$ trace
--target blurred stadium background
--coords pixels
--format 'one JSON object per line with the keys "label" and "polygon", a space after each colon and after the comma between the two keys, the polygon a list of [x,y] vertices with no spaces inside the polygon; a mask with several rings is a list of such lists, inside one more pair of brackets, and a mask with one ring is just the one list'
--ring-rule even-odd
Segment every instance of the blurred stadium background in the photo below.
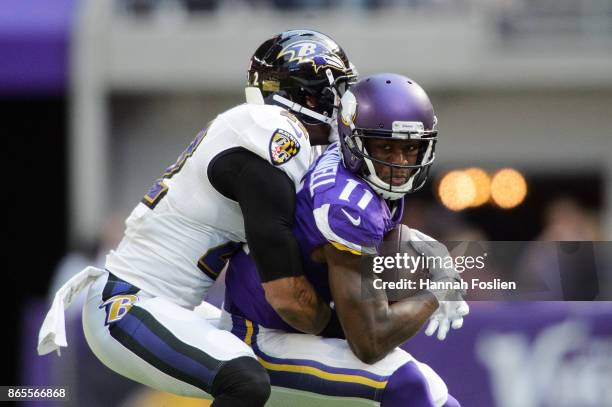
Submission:
{"label": "blurred stadium background", "polygon": [[[4,175],[9,245],[5,253],[7,302],[7,323],[11,328],[8,362],[3,367],[3,385],[63,384],[72,388],[72,405],[202,405],[192,401],[170,401],[114,376],[89,355],[80,333],[78,309],[70,316],[72,345],[61,359],[35,357],[35,336],[51,290],[86,263],[97,262],[122,232],[122,221],[155,178],[214,115],[242,101],[248,60],[258,43],[275,33],[290,28],[307,27],[325,32],[341,44],[362,75],[386,71],[402,73],[416,80],[428,91],[436,109],[441,131],[433,183],[407,200],[406,223],[445,240],[611,240],[612,231],[612,0],[267,0],[4,0],[0,5],[0,103],[4,149],[11,173]],[[612,306],[606,302],[543,303],[475,303],[463,329],[441,344],[420,335],[405,347],[440,373],[453,393],[466,406],[612,406]],[[492,175],[507,167],[521,176],[496,179],[492,199],[483,172]]]}

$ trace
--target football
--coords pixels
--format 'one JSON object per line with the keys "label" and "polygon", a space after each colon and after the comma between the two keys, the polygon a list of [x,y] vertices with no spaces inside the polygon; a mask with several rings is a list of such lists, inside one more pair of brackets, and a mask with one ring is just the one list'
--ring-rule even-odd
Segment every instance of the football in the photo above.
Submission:
{"label": "football", "polygon": [[390,302],[395,302],[405,298],[413,296],[423,290],[420,287],[420,281],[429,279],[429,273],[425,265],[425,260],[423,256],[414,249],[410,243],[410,231],[409,227],[403,224],[399,224],[385,235],[384,239],[379,252],[382,259],[374,262],[379,265],[378,270],[385,269],[377,275],[385,282],[385,291]]}

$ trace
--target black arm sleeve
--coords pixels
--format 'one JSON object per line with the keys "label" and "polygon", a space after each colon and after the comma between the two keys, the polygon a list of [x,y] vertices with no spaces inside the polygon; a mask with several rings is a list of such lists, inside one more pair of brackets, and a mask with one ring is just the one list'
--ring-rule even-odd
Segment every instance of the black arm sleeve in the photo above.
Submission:
{"label": "black arm sleeve", "polygon": [[293,183],[285,173],[260,157],[242,148],[236,148],[223,152],[210,162],[208,170],[208,177],[215,189],[226,197],[239,203],[243,214],[246,236],[250,251],[256,263],[263,283],[285,277],[302,275],[302,263],[298,244],[292,232],[294,218],[296,194]]}

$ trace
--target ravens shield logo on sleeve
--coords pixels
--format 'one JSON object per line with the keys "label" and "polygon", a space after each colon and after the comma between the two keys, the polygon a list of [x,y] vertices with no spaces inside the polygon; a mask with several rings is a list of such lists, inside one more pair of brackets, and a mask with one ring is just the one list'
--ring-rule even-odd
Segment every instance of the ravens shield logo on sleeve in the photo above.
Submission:
{"label": "ravens shield logo on sleeve", "polygon": [[270,142],[270,154],[271,162],[275,165],[281,165],[289,161],[290,159],[298,154],[300,149],[300,145],[294,135],[282,129],[277,129],[272,136]]}

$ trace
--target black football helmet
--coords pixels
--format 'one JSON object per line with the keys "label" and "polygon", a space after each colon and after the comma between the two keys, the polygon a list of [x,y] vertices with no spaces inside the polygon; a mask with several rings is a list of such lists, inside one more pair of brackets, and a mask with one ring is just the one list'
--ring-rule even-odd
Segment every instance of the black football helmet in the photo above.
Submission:
{"label": "black football helmet", "polygon": [[254,103],[276,104],[292,111],[304,124],[331,124],[340,98],[351,83],[356,81],[357,73],[340,46],[328,36],[312,30],[289,30],[281,33],[269,39],[260,45],[251,59],[248,71],[246,94],[247,102]]}

